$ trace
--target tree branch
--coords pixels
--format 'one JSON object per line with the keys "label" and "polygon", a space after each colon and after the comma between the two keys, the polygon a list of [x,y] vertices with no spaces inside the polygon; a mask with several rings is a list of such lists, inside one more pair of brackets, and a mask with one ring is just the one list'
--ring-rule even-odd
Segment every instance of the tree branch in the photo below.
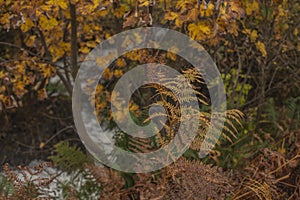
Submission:
{"label": "tree branch", "polygon": [[71,22],[71,58],[72,76],[74,80],[75,80],[77,73],[78,69],[77,56],[77,26],[76,13],[76,9],[75,4],[73,4],[69,1],[70,8]]}

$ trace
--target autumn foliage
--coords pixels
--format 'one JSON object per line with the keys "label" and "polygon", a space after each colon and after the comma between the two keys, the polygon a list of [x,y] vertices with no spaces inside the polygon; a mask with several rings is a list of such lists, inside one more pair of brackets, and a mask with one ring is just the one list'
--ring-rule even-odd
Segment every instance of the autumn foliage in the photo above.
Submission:
{"label": "autumn foliage", "polygon": [[[6,125],[14,126],[14,113],[24,106],[28,107],[26,115],[36,111],[32,102],[44,102],[50,99],[61,100],[56,96],[64,96],[70,102],[74,80],[80,65],[91,51],[104,40],[122,31],[139,27],[154,26],[168,28],[185,34],[201,44],[210,55],[218,67],[226,88],[227,102],[229,110],[225,130],[216,147],[206,158],[200,160],[197,154],[197,140],[178,162],[154,174],[136,175],[121,174],[111,169],[99,168],[82,157],[81,161],[74,159],[68,161],[77,167],[69,171],[86,170],[96,184],[92,186],[104,192],[103,196],[115,195],[119,199],[162,199],[180,197],[190,199],[225,199],[300,199],[300,105],[300,65],[299,61],[300,47],[300,2],[296,0],[196,0],[69,0],[0,0],[0,119],[7,122],[2,126],[10,130]],[[97,98],[91,100],[95,105],[99,119],[105,119],[110,129],[115,126],[109,109],[111,97],[110,91],[118,79],[129,70],[140,64],[153,62],[171,65],[183,73],[186,63],[180,57],[172,53],[150,49],[141,49],[122,55],[106,69],[96,89]],[[24,184],[34,184],[29,188],[36,196],[40,182],[19,180],[9,167],[5,164],[4,171],[18,193],[27,195]],[[142,121],[147,119],[141,109],[144,105],[136,100],[134,94],[129,106],[134,116]],[[66,162],[57,149],[53,152],[60,155],[51,160],[61,167]],[[77,149],[61,145],[62,152],[70,151],[69,157],[80,154]],[[70,186],[67,192],[69,196],[79,198],[80,194],[75,188]],[[52,119],[62,122],[63,126],[73,127],[72,123],[61,120],[61,113]],[[151,90],[143,88],[136,93],[143,91],[146,99],[151,99]],[[209,111],[204,105],[205,123],[209,126]],[[120,141],[120,145],[133,144],[133,140],[126,138]],[[147,146],[143,141],[137,141],[134,150]],[[56,127],[47,134],[58,136],[53,130],[60,130]],[[203,85],[203,87],[203,96],[209,96]],[[151,88],[159,91],[158,85]],[[167,141],[161,139],[161,146]],[[29,130],[34,131],[35,123]],[[203,193],[202,197],[192,197]],[[171,95],[161,90],[163,94]]]}

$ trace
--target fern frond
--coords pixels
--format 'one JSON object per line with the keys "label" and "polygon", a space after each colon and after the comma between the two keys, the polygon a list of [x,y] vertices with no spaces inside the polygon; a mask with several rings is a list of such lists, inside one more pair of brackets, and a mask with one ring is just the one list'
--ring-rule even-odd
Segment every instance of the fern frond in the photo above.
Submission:
{"label": "fern frond", "polygon": [[75,146],[70,146],[68,142],[62,141],[54,146],[55,150],[54,149],[55,155],[49,157],[53,162],[54,164],[59,166],[62,170],[69,172],[79,170],[83,170],[83,168],[84,164],[93,162],[82,152],[82,151]]}
{"label": "fern frond", "polygon": [[201,84],[205,84],[204,80],[203,82],[203,78],[202,76],[198,70],[199,69],[194,68],[190,68],[182,71],[184,76],[185,76],[186,79],[190,82],[197,82]]}
{"label": "fern frond", "polygon": [[[217,135],[211,134],[205,134],[210,126],[214,130],[223,130],[222,135],[225,139],[232,143],[233,143],[233,137],[235,140],[238,132],[238,126],[242,126],[243,114],[240,110],[229,110],[224,113],[214,113],[214,123],[211,122],[212,113],[202,111],[198,108],[192,108],[189,106],[191,102],[195,102],[199,105],[207,106],[207,97],[199,90],[204,83],[201,75],[197,69],[191,68],[193,69],[187,69],[182,71],[182,75],[171,78],[163,76],[158,77],[164,86],[153,84],[152,86],[156,91],[155,98],[157,101],[150,105],[157,105],[165,107],[165,112],[162,113],[158,112],[153,114],[145,119],[144,123],[156,118],[161,117],[167,118],[167,122],[163,124],[163,129],[157,131],[155,140],[157,148],[164,146],[173,139],[176,134],[178,134],[179,127],[184,128],[180,130],[189,131],[193,129],[198,131],[196,137],[190,148],[199,151],[201,146],[212,147],[216,142],[218,140]],[[134,151],[147,151],[148,145],[138,140],[134,141],[134,138],[130,138],[130,148]],[[183,122],[194,121],[190,119],[198,119],[199,123],[194,128],[195,124],[189,123],[181,123]],[[187,139],[184,134],[180,134],[180,138],[183,142]],[[225,117],[225,121],[223,124],[223,120],[218,120],[219,117],[221,119]],[[182,114],[183,109],[187,113]],[[202,144],[205,138],[206,144]],[[185,127],[179,126],[185,124]],[[146,148],[142,149],[144,145]]]}
{"label": "fern frond", "polygon": [[95,180],[95,182],[99,184],[100,185],[102,189],[101,193],[101,197],[100,199],[108,200],[115,199],[120,199],[121,192],[120,192],[122,187],[125,183],[124,179],[114,170],[110,168],[95,165],[85,164],[84,167],[89,170]]}
{"label": "fern frond", "polygon": [[206,165],[198,161],[189,161],[184,158],[180,158],[174,163],[168,167],[168,174],[170,178],[166,186],[165,199],[186,199],[196,197],[199,199],[225,199],[227,195],[231,192],[233,188],[231,184],[234,181],[230,179],[227,173],[223,172],[220,168],[210,165]]}
{"label": "fern frond", "polygon": [[228,119],[232,119],[233,120],[237,123],[242,127],[243,126],[241,122],[244,120],[244,116],[243,112],[240,111],[236,109],[231,109],[233,110],[227,110],[226,112],[226,116]]}
{"label": "fern frond", "polygon": [[235,200],[244,199],[252,199],[267,200],[271,200],[273,199],[272,196],[278,196],[278,194],[276,194],[276,189],[275,191],[271,190],[271,186],[269,185],[265,182],[260,182],[254,179],[249,178],[244,184],[243,182],[243,189],[242,189],[238,192],[240,193],[239,195],[235,195],[233,199]]}
{"label": "fern frond", "polygon": [[145,153],[149,152],[153,149],[153,145],[151,145],[151,141],[148,139],[134,138],[136,139],[129,139],[128,144],[128,149],[132,151],[133,152],[140,152]]}
{"label": "fern frond", "polygon": [[[12,171],[7,163],[3,167],[4,172],[9,184],[7,189],[12,188],[7,194],[6,198],[9,199],[39,199],[38,197],[41,195],[46,197],[49,194],[45,193],[44,189],[48,187],[53,180],[54,180],[55,176],[45,177],[40,177],[41,174],[45,169],[46,168],[51,166],[51,164],[46,162],[45,163],[41,163],[41,164],[32,168],[30,168],[27,166],[24,167],[18,166],[18,171]],[[1,193],[1,197],[3,197],[2,195]]]}

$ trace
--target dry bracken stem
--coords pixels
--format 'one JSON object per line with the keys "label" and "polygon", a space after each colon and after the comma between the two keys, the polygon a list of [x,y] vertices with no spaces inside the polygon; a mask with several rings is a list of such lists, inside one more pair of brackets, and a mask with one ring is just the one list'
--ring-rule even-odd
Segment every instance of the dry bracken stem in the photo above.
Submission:
{"label": "dry bracken stem", "polygon": [[270,172],[270,174],[272,174],[276,172],[282,168],[287,165],[292,161],[298,158],[300,158],[300,155],[299,154],[297,155],[282,165],[276,169]]}

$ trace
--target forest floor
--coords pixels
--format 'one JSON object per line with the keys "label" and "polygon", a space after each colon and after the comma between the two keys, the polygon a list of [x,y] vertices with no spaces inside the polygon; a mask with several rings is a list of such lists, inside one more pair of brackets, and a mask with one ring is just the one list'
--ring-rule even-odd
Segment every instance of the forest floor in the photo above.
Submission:
{"label": "forest floor", "polygon": [[1,167],[4,163],[8,163],[12,166],[27,165],[33,160],[38,159],[47,160],[47,158],[51,153],[53,149],[53,145],[63,140],[68,141],[71,143],[81,146],[81,142],[76,132],[75,133],[70,100],[58,97],[40,102],[34,100],[30,101],[30,105],[25,105],[15,111],[7,113],[4,115],[0,115],[0,162]]}

